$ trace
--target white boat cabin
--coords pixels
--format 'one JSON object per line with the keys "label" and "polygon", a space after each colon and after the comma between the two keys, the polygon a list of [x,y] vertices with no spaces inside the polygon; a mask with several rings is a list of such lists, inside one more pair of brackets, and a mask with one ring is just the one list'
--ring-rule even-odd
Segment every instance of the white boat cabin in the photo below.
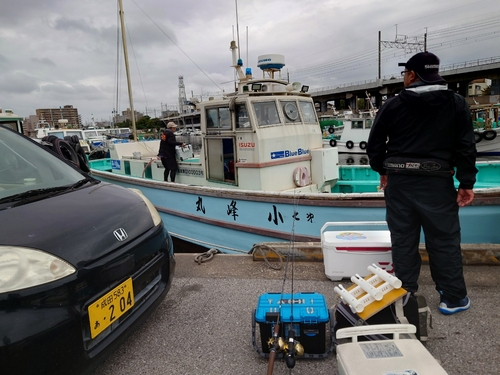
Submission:
{"label": "white boat cabin", "polygon": [[[322,136],[313,101],[300,84],[272,78],[256,79],[240,75],[238,91],[221,99],[207,101],[196,104],[201,116],[202,145],[200,155],[195,156],[189,148],[179,151],[179,168],[176,178],[176,183],[262,191],[280,191],[329,192],[338,179],[338,157],[336,148],[323,148]],[[159,141],[110,145],[111,172],[163,181],[163,167],[160,160],[155,159],[159,148]]]}

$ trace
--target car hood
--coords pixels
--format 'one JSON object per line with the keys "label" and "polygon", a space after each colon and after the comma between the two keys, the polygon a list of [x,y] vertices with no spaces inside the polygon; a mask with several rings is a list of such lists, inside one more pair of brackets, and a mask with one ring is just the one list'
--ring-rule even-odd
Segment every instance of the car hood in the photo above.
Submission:
{"label": "car hood", "polygon": [[[144,201],[135,193],[128,189],[119,186],[106,183],[100,183],[31,203],[0,211],[0,220],[1,226],[0,245],[22,246],[42,250],[64,259],[75,266],[81,267],[127,244],[154,226],[152,218]],[[125,241],[119,241],[113,232],[121,227],[129,237]]]}

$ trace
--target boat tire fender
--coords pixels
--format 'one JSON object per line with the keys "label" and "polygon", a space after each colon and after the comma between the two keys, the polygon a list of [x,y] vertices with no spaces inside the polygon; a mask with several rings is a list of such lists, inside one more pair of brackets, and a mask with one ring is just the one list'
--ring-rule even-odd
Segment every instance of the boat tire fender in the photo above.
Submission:
{"label": "boat tire fender", "polygon": [[361,141],[359,144],[360,149],[365,150],[367,147],[367,142],[365,141]]}
{"label": "boat tire fender", "polygon": [[306,167],[296,167],[293,173],[293,178],[294,182],[297,187],[301,187],[306,186],[310,184],[310,180],[309,173]]}
{"label": "boat tire fender", "polygon": [[82,171],[87,173],[91,171],[90,170],[89,163],[84,150],[80,145],[79,143],[74,145],[75,150],[77,154],[78,159],[80,168]]}
{"label": "boat tire fender", "polygon": [[361,158],[360,159],[360,165],[367,165],[369,161],[368,158],[364,157],[363,157]]}
{"label": "boat tire fender", "polygon": [[494,131],[492,130],[488,130],[484,132],[481,135],[482,138],[489,141],[495,139],[497,135],[498,134]]}
{"label": "boat tire fender", "polygon": [[477,132],[474,132],[475,142],[478,143],[483,139],[481,138],[483,138],[481,133]]}
{"label": "boat tire fender", "polygon": [[333,134],[335,131],[334,127],[332,126],[331,125],[328,129],[328,132],[331,134]]}
{"label": "boat tire fender", "polygon": [[349,165],[354,164],[354,159],[351,157],[350,157],[346,159],[346,163]]}
{"label": "boat tire fender", "polygon": [[346,142],[346,146],[348,149],[352,149],[354,146],[354,142],[350,140]]}
{"label": "boat tire fender", "polygon": [[80,167],[80,165],[76,151],[73,148],[70,144],[62,139],[58,138],[53,141],[53,150],[58,154],[68,160],[72,162],[79,167]]}
{"label": "boat tire fender", "polygon": [[329,143],[331,147],[335,147],[337,145],[337,141],[334,139],[330,139]]}

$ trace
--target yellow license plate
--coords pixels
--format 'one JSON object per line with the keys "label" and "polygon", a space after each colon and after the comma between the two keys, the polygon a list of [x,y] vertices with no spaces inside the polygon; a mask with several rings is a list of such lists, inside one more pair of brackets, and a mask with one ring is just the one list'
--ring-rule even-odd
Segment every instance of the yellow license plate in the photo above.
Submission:
{"label": "yellow license plate", "polygon": [[98,299],[88,306],[88,310],[90,325],[91,338],[93,339],[97,336],[127,311],[134,306],[134,296],[132,279],[130,278],[112,290]]}

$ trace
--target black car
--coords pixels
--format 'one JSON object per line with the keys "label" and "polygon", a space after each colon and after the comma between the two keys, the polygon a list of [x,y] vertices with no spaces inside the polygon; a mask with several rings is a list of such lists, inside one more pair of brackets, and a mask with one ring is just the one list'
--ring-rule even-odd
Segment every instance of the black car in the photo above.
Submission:
{"label": "black car", "polygon": [[0,374],[70,374],[89,373],[147,317],[164,298],[170,288],[175,268],[175,260],[172,241],[155,208],[139,191],[101,182],[78,169],[73,162],[64,159],[40,144],[4,126],[0,126]]}

